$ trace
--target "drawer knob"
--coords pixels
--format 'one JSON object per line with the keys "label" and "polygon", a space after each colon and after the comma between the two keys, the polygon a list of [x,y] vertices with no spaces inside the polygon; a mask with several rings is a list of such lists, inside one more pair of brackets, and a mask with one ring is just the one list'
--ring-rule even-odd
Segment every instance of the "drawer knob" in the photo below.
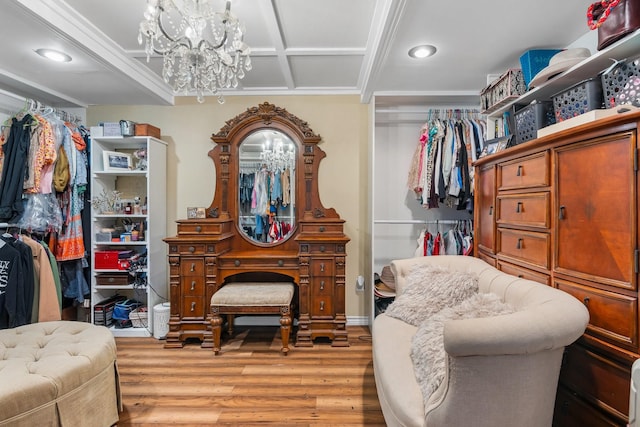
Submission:
{"label": "drawer knob", "polygon": [[325,252],[326,249],[324,245],[321,245],[319,248],[320,252]]}
{"label": "drawer knob", "polygon": [[519,238],[517,242],[516,249],[522,249],[523,247],[523,239],[521,238]]}
{"label": "drawer knob", "polygon": [[325,282],[324,280],[320,282],[320,290],[324,290]]}
{"label": "drawer knob", "polygon": [[323,311],[324,311],[324,301],[321,301],[320,304],[320,310]]}
{"label": "drawer knob", "polygon": [[492,206],[490,206],[489,209],[489,215],[493,215],[493,211],[494,207]]}
{"label": "drawer knob", "polygon": [[319,229],[320,232],[324,232],[325,231],[325,227],[324,226],[320,226]]}
{"label": "drawer knob", "polygon": [[325,270],[325,265],[326,264],[322,263],[320,265],[320,272],[324,272]]}
{"label": "drawer knob", "polygon": [[195,272],[195,263],[192,263],[191,265],[190,272]]}
{"label": "drawer knob", "polygon": [[523,203],[521,202],[517,202],[516,211],[516,213],[520,213],[524,210],[522,209],[523,207]]}
{"label": "drawer knob", "polygon": [[199,225],[195,227],[196,232],[200,233],[202,231],[202,227]]}
{"label": "drawer knob", "polygon": [[277,263],[279,267],[282,267],[284,265],[284,261],[282,260],[278,260],[278,263]]}
{"label": "drawer knob", "polygon": [[235,259],[234,264],[236,267],[240,266],[240,260],[236,260]]}
{"label": "drawer knob", "polygon": [[194,312],[195,310],[196,304],[197,303],[193,302],[191,304],[191,310],[189,311]]}
{"label": "drawer knob", "polygon": [[196,282],[194,281],[192,281],[191,284],[191,291],[194,291],[195,290],[195,286]]}
{"label": "drawer knob", "polygon": [[115,278],[113,277],[109,277],[108,280],[108,282],[113,283],[115,280]]}
{"label": "drawer knob", "polygon": [[588,297],[584,297],[583,302],[585,306],[588,306],[590,301],[590,298]]}
{"label": "drawer knob", "polygon": [[516,176],[520,177],[520,176],[524,175],[522,173],[523,169],[522,165],[519,165],[517,169]]}
{"label": "drawer knob", "polygon": [[195,251],[195,247],[191,246],[188,248],[188,250],[190,253],[194,253]]}

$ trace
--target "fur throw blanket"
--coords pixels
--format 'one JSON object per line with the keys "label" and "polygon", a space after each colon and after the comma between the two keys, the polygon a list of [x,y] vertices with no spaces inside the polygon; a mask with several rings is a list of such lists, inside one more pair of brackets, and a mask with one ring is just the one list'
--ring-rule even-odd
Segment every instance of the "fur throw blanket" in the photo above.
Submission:
{"label": "fur throw blanket", "polygon": [[476,275],[460,272],[454,272],[440,266],[416,265],[409,272],[406,279],[407,284],[405,290],[384,310],[387,315],[401,320],[414,326],[418,326],[424,321],[447,307],[451,307],[476,294],[478,290],[478,284]]}
{"label": "fur throw blanket", "polygon": [[425,405],[432,394],[443,381],[447,369],[446,358],[443,341],[443,335],[444,325],[447,321],[461,319],[489,317],[509,314],[515,311],[511,306],[503,302],[497,295],[489,293],[477,293],[453,307],[445,308],[421,324],[412,339],[411,356],[414,367],[414,372],[422,393]]}

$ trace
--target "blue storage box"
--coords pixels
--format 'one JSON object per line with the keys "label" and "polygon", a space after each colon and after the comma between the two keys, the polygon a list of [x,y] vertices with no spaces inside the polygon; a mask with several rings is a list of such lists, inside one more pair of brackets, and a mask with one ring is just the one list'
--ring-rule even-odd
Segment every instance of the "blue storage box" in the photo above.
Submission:
{"label": "blue storage box", "polygon": [[531,80],[542,70],[549,65],[549,60],[556,54],[563,50],[561,49],[534,49],[525,52],[520,58],[520,61],[525,83],[528,86]]}

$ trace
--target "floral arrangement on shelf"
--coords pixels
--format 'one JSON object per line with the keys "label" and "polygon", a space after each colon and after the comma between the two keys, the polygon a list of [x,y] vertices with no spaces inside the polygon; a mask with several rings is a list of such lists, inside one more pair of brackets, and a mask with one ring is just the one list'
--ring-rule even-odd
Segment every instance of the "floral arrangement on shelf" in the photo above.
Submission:
{"label": "floral arrangement on shelf", "polygon": [[133,153],[134,156],[138,161],[135,168],[136,170],[140,170],[142,171],[147,170],[147,149],[145,148],[140,148]]}
{"label": "floral arrangement on shelf", "polygon": [[120,202],[121,198],[121,192],[114,190],[106,191],[108,190],[103,189],[99,195],[91,199],[91,204],[99,213],[104,214],[109,214],[117,212],[117,207]]}

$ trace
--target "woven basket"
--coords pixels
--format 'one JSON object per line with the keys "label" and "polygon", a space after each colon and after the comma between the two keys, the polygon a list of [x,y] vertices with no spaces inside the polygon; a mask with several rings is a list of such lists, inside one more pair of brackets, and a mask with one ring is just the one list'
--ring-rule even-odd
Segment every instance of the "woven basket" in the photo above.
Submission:
{"label": "woven basket", "polygon": [[148,327],[148,314],[147,307],[143,306],[135,309],[131,311],[129,315],[129,319],[132,323],[132,327],[141,328],[139,327],[144,327],[144,328]]}

